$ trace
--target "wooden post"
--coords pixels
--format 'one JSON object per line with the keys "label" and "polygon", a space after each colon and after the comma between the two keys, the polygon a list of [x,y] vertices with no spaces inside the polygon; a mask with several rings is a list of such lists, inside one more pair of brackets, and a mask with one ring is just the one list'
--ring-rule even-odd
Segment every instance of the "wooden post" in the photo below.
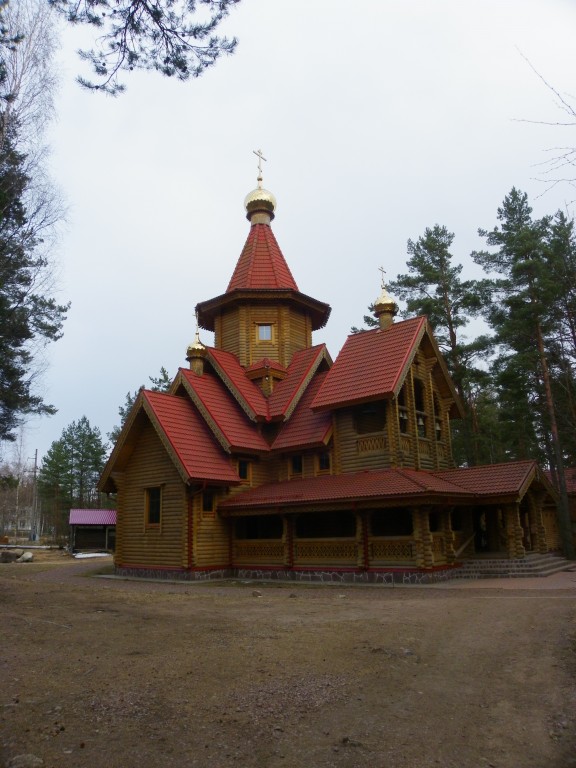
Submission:
{"label": "wooden post", "polygon": [[363,511],[364,512],[356,512],[356,533],[357,555],[357,566],[363,569],[367,569],[369,565],[368,536],[368,513]]}
{"label": "wooden post", "polygon": [[451,525],[451,507],[444,506],[440,510],[440,525],[444,538],[445,559],[447,564],[450,564],[454,562],[456,558],[454,546],[455,537]]}
{"label": "wooden post", "polygon": [[284,563],[287,568],[293,569],[294,565],[294,515],[284,515]]}
{"label": "wooden post", "polygon": [[523,530],[520,521],[519,504],[510,504],[503,508],[503,512],[505,515],[506,527],[507,545],[508,555],[510,559],[518,559],[525,557],[525,549],[523,543]]}
{"label": "wooden post", "polygon": [[422,508],[416,508],[412,510],[412,514],[416,552],[416,567],[428,569],[433,567],[434,561],[432,543],[432,537],[429,526],[429,510],[426,506]]}
{"label": "wooden post", "polygon": [[530,526],[533,540],[533,550],[542,554],[547,554],[548,548],[546,538],[546,531],[543,520],[542,513],[543,502],[545,497],[545,492],[536,493],[528,490],[527,498],[528,502]]}

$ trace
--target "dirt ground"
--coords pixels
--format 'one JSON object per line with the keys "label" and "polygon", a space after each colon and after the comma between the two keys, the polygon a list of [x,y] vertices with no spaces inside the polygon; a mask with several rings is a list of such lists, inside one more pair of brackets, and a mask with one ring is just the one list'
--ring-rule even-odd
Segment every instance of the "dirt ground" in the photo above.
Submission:
{"label": "dirt ground", "polygon": [[111,560],[75,560],[61,552],[38,554],[32,564],[0,564],[0,767],[22,753],[38,756],[48,768],[162,768],[166,767],[319,768],[566,768],[576,765],[576,572],[540,580],[537,586],[510,579],[506,585],[470,583],[426,588],[272,585],[247,583],[177,584],[94,578],[95,573],[111,573]]}

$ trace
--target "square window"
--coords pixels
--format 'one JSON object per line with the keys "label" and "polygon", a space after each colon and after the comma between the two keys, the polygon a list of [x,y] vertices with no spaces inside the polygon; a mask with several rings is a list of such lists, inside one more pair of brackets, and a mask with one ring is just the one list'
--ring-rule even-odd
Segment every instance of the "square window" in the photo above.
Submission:
{"label": "square window", "polygon": [[258,324],[257,329],[258,337],[258,341],[272,341],[272,324]]}
{"label": "square window", "polygon": [[146,489],[146,527],[159,527],[161,522],[161,499],[162,495],[160,486]]}

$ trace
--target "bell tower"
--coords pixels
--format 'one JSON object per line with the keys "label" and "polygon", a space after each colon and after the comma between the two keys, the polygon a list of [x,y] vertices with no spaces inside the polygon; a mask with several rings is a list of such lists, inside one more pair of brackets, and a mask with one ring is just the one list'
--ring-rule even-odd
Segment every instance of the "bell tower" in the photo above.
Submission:
{"label": "bell tower", "polygon": [[296,352],[312,346],[312,332],[326,325],[330,312],[330,306],[300,292],[271,228],[271,223],[275,216],[276,202],[274,195],[262,187],[262,153],[258,151],[259,162],[257,187],[246,196],[244,204],[250,225],[250,231],[225,293],[196,305],[199,327],[215,332],[215,347],[236,355],[243,367],[258,366],[265,360],[267,366],[286,368]]}

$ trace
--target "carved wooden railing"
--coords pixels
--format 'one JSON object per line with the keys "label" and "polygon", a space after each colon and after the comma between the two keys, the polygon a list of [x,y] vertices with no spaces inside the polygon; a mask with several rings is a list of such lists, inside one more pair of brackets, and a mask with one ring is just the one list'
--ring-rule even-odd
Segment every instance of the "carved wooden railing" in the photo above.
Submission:
{"label": "carved wooden railing", "polygon": [[284,543],[276,540],[243,540],[233,542],[233,560],[235,565],[249,564],[254,565],[276,564],[282,562],[284,555]]}
{"label": "carved wooden railing", "polygon": [[381,453],[386,447],[386,440],[384,435],[373,435],[362,437],[357,439],[357,453]]}
{"label": "carved wooden railing", "polygon": [[357,541],[348,539],[344,540],[332,540],[301,539],[294,542],[294,561],[295,565],[312,565],[316,564],[321,565],[331,564],[336,565],[355,565],[357,561],[358,551]]}
{"label": "carved wooden railing", "polygon": [[430,441],[424,438],[418,438],[418,447],[419,453],[421,457],[431,457],[431,446]]}
{"label": "carved wooden railing", "polygon": [[400,439],[400,448],[406,455],[410,455],[412,451],[412,437],[408,435],[401,434]]}
{"label": "carved wooden railing", "polygon": [[413,564],[415,560],[415,547],[412,539],[405,537],[392,537],[388,538],[371,538],[368,543],[369,563],[373,565],[389,563],[400,563]]}

